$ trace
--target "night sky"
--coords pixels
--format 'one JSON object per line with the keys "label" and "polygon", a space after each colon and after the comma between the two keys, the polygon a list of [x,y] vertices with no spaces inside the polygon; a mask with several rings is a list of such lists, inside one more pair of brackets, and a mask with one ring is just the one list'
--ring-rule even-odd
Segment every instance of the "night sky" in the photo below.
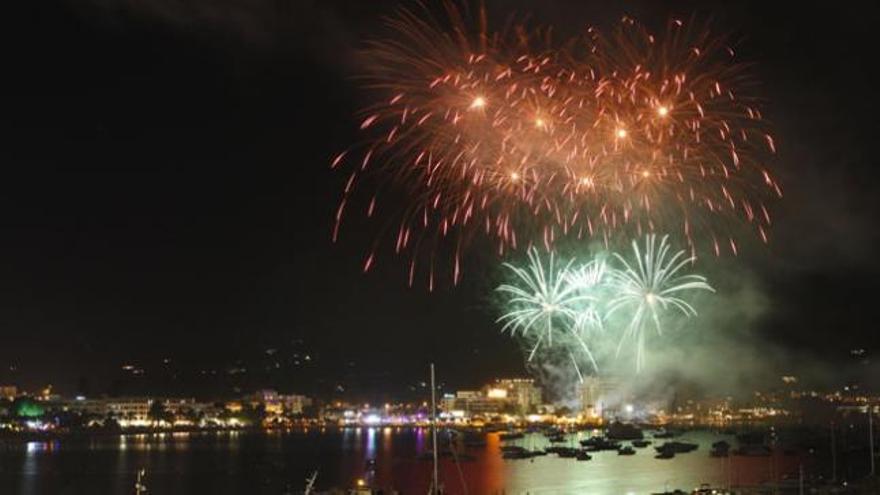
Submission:
{"label": "night sky", "polygon": [[[0,381],[32,388],[52,382],[60,392],[209,394],[270,385],[284,390],[373,396],[417,391],[432,359],[449,386],[475,386],[494,376],[524,373],[517,347],[498,331],[486,302],[493,275],[471,265],[460,288],[408,289],[403,266],[388,259],[366,276],[360,270],[372,237],[353,223],[335,245],[329,235],[344,175],[328,169],[330,159],[357,139],[357,113],[368,102],[356,82],[357,49],[399,2],[86,0],[52,6],[24,1],[3,16],[4,43],[0,213]],[[847,363],[852,348],[880,351],[876,334],[878,183],[877,141],[880,136],[876,30],[879,7],[861,2],[790,6],[781,2],[612,2],[499,0],[488,3],[491,16],[500,21],[515,10],[572,31],[586,24],[608,25],[625,13],[655,25],[674,15],[698,14],[741,41],[739,57],[754,61],[780,150],[775,166],[787,197],[777,205],[771,246],[747,246],[736,264],[751,275],[767,300],[767,308],[754,323],[755,334],[806,362]],[[144,370],[143,377],[122,369],[123,364]]]}

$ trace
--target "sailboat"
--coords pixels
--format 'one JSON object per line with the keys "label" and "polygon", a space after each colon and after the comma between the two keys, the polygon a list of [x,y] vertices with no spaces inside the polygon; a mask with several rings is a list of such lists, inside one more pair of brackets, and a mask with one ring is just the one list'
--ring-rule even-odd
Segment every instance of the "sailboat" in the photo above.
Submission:
{"label": "sailboat", "polygon": [[431,397],[431,415],[433,467],[432,472],[432,480],[429,488],[428,495],[441,495],[443,490],[439,483],[438,455],[436,401],[436,394],[435,373],[434,364],[431,362],[430,369]]}

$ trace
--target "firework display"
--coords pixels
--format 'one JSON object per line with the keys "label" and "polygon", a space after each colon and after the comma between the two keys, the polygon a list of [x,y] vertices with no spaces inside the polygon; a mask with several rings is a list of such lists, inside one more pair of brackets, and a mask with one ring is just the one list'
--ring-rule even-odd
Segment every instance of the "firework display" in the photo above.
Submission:
{"label": "firework display", "polygon": [[[379,96],[360,122],[365,144],[336,156],[331,165],[349,171],[332,235],[336,240],[343,220],[353,216],[380,217],[383,227],[363,266],[366,271],[374,264],[376,250],[387,249],[409,258],[409,282],[424,274],[433,288],[433,268],[419,265],[443,241],[455,246],[453,281],[460,279],[460,253],[478,237],[488,238],[500,255],[537,244],[550,249],[562,239],[596,238],[609,246],[653,232],[666,232],[682,238],[692,254],[700,247],[717,254],[737,251],[735,226],[748,226],[766,243],[771,220],[767,202],[783,193],[765,163],[776,149],[752,90],[752,78],[725,41],[699,27],[673,19],[665,31],[654,34],[633,19],[625,18],[608,35],[591,27],[564,43],[553,43],[549,29],[532,29],[514,22],[502,31],[489,30],[485,12],[473,13],[446,3],[446,13],[438,18],[427,10],[402,10],[387,22],[392,35],[368,44],[364,84]],[[383,206],[379,192],[386,188],[406,195],[406,203]]]}
{"label": "firework display", "polygon": [[641,371],[645,362],[645,348],[649,331],[654,330],[659,338],[663,333],[663,321],[676,316],[690,317],[698,315],[688,298],[694,291],[714,291],[703,276],[683,272],[685,268],[695,260],[682,250],[673,251],[666,236],[659,238],[652,234],[645,236],[643,248],[633,240],[631,258],[615,252],[610,257],[600,256],[578,265],[575,258],[561,264],[552,252],[544,261],[535,247],[528,251],[528,267],[523,268],[507,263],[503,265],[514,275],[512,281],[497,288],[505,311],[497,321],[504,324],[502,328],[531,347],[528,360],[532,360],[542,346],[549,352],[567,353],[581,376],[578,355],[585,356],[595,372],[599,369],[593,350],[594,346],[608,348],[609,339],[616,342],[616,357],[627,344],[635,358],[636,372]]}
{"label": "firework display", "polygon": [[[343,223],[357,219],[380,223],[376,239],[363,264],[364,272],[374,266],[380,249],[407,258],[409,285],[424,277],[430,291],[435,287],[435,263],[449,247],[455,255],[450,272],[453,285],[461,278],[462,253],[473,246],[486,246],[503,258],[525,249],[527,264],[502,263],[510,279],[495,290],[501,304],[500,328],[524,345],[528,363],[570,361],[581,379],[585,370],[597,374],[603,361],[632,355],[637,373],[644,367],[650,343],[664,335],[664,325],[697,316],[693,295],[714,291],[705,278],[688,272],[699,253],[738,254],[737,237],[749,231],[766,244],[771,223],[770,202],[783,194],[768,165],[776,151],[751,74],[725,38],[712,35],[705,25],[673,19],[656,33],[628,16],[608,31],[589,27],[561,42],[554,41],[551,28],[534,28],[512,19],[502,30],[490,30],[486,12],[444,1],[442,15],[423,3],[387,19],[388,36],[368,43],[362,82],[376,96],[359,121],[364,141],[332,159],[332,166],[347,173],[332,235],[337,240]],[[560,247],[580,244],[604,247],[586,259],[560,256]]]}
{"label": "firework display", "polygon": [[582,335],[583,331],[591,326],[585,323],[601,322],[591,310],[595,297],[586,287],[572,282],[570,275],[573,259],[562,265],[554,262],[554,255],[550,253],[546,267],[537,250],[533,248],[528,253],[530,262],[527,268],[520,268],[508,263],[503,264],[515,274],[515,281],[510,284],[502,284],[497,290],[506,295],[510,310],[499,318],[498,322],[503,323],[502,331],[509,331],[512,336],[533,341],[528,360],[532,360],[542,344],[552,348],[555,342],[572,352],[568,344],[572,342],[579,344],[580,350],[586,354],[595,367],[595,361]]}
{"label": "firework display", "polygon": [[661,319],[671,312],[678,312],[686,317],[696,316],[697,312],[685,298],[688,292],[696,290],[714,290],[701,275],[681,273],[685,266],[695,261],[694,257],[687,257],[684,251],[678,251],[672,254],[667,235],[657,241],[656,235],[647,235],[644,244],[644,250],[640,250],[637,240],[632,242],[633,262],[629,262],[623,255],[613,253],[619,268],[610,272],[611,299],[608,303],[606,317],[610,319],[618,312],[624,313],[629,322],[618,346],[618,354],[625,341],[634,342],[636,358],[636,369],[640,371],[644,364],[644,355],[647,327],[652,327],[658,335],[662,335]]}

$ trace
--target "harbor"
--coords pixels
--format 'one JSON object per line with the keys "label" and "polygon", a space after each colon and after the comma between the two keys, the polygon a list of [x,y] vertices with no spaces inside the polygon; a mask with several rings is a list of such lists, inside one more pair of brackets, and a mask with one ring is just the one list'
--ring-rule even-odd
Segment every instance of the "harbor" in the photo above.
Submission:
{"label": "harbor", "polygon": [[[300,493],[316,471],[315,493],[345,493],[352,488],[364,493],[424,493],[431,484],[433,462],[420,456],[433,450],[429,428],[356,427],[336,429],[283,432],[230,432],[163,435],[138,435],[77,441],[34,442],[22,447],[0,449],[0,480],[10,493],[24,495],[50,495],[72,488],[75,493],[125,493],[136,481],[150,488],[148,493],[174,495],[193,493],[194,486],[214,494],[253,493],[267,494]],[[678,490],[691,490],[703,484],[721,488],[762,487],[772,482],[796,484],[800,457],[787,455],[711,457],[712,444],[722,439],[735,443],[735,438],[703,430],[683,432],[675,441],[697,444],[693,452],[678,454],[668,460],[655,459],[653,447],[636,448],[635,455],[621,455],[615,450],[590,451],[588,462],[546,451],[557,445],[581,450],[580,441],[596,438],[595,431],[566,432],[566,443],[552,443],[543,432],[525,432],[522,438],[502,442],[499,432],[480,434],[486,444],[462,445],[461,449],[450,450],[445,431],[439,434],[438,478],[444,494],[546,493],[641,494]],[[505,445],[547,453],[520,459],[504,458]]]}

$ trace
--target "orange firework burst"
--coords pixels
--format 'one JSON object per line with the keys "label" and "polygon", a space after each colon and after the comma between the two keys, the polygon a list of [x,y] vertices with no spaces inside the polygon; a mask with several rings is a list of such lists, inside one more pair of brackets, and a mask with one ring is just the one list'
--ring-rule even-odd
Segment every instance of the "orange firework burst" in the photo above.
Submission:
{"label": "orange firework burst", "polygon": [[[539,243],[549,248],[563,238],[597,237],[607,243],[648,232],[680,233],[692,250],[705,241],[716,254],[736,250],[732,225],[750,225],[766,243],[770,218],[766,202],[782,192],[765,164],[776,149],[751,89],[751,77],[723,39],[674,19],[663,33],[656,35],[626,16],[608,36],[591,27],[575,39],[555,46],[547,29],[531,29],[514,22],[503,32],[489,32],[484,10],[473,21],[467,10],[447,4],[443,23],[429,14],[427,7],[417,12],[403,9],[387,23],[394,35],[368,44],[366,86],[379,92],[381,100],[366,111],[360,128],[370,138],[358,156],[343,152],[332,161],[333,168],[348,162],[352,169],[337,213],[334,240],[360,178],[371,172],[407,194],[408,204],[383,217],[394,225],[393,234],[379,239],[410,258],[410,284],[420,255],[435,248],[438,239],[450,238],[455,246],[453,282],[459,279],[459,253],[475,236],[483,235],[495,243],[499,253]],[[378,205],[374,190],[363,207],[370,217]],[[375,246],[363,266],[369,270],[375,258]],[[429,284],[433,286],[433,268],[429,268]]]}

